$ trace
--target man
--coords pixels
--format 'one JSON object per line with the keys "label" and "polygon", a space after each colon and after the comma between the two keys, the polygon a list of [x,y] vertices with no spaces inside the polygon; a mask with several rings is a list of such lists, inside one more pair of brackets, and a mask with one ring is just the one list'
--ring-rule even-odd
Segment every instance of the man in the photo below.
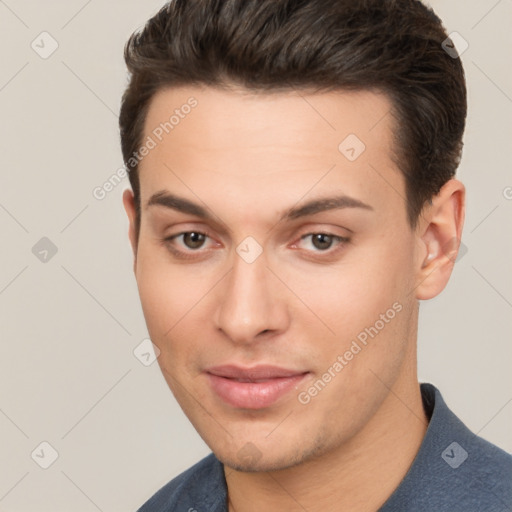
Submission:
{"label": "man", "polygon": [[448,37],[435,13],[417,0],[180,0],[170,2],[128,41],[124,55],[132,77],[123,98],[120,120],[122,150],[132,186],[123,196],[134,255],[134,270],[150,337],[159,351],[160,368],[180,406],[213,453],[166,485],[139,509],[143,512],[186,511],[456,511],[508,511],[512,505],[512,456],[470,432],[447,407],[438,389],[417,379],[416,350],[419,301],[437,296],[447,284],[455,261],[464,223],[465,188],[454,176],[460,158],[466,113],[466,89],[461,61],[445,50]]}

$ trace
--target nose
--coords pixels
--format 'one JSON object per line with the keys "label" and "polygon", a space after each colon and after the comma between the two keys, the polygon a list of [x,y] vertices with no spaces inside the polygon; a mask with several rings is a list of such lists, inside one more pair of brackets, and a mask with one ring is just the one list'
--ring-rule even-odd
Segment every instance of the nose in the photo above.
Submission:
{"label": "nose", "polygon": [[267,261],[263,253],[253,262],[249,263],[235,253],[232,270],[227,275],[218,291],[215,319],[216,327],[222,331],[232,342],[240,344],[249,344],[268,337],[271,333],[275,334],[286,330],[289,320],[283,294],[283,290],[279,290],[279,281],[267,267]]}

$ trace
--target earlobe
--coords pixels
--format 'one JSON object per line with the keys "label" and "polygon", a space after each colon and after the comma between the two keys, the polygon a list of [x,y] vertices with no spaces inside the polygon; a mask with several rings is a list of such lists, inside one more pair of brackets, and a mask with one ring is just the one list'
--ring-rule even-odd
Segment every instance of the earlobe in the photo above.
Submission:
{"label": "earlobe", "polygon": [[426,300],[437,296],[446,286],[452,271],[459,250],[465,214],[465,187],[460,181],[453,179],[447,182],[425,211],[420,223],[418,234],[418,265],[417,280],[415,291],[417,300]]}
{"label": "earlobe", "polygon": [[134,195],[131,189],[126,189],[123,193],[123,202],[124,208],[127,214],[129,222],[129,229],[128,234],[134,257],[134,272],[136,272],[137,256],[137,236],[135,227],[136,225],[136,207],[134,199]]}

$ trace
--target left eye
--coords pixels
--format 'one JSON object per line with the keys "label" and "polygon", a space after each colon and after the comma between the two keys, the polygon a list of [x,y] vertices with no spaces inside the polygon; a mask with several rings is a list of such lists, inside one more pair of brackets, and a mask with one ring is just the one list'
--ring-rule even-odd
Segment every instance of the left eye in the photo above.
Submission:
{"label": "left eye", "polygon": [[193,232],[188,232],[180,233],[169,238],[170,241],[176,238],[183,237],[183,244],[189,249],[197,249],[201,248],[205,241],[209,237],[205,233],[192,231]]}
{"label": "left eye", "polygon": [[348,238],[335,235],[327,233],[310,233],[305,235],[301,236],[301,240],[311,238],[311,242],[312,246],[320,251],[326,251],[332,247],[334,240],[341,244],[348,242]]}

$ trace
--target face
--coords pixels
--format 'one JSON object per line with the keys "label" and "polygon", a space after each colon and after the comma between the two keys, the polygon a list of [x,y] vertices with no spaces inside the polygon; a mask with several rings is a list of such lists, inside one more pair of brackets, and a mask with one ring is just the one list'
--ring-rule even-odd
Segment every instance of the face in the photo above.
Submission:
{"label": "face", "polygon": [[418,276],[418,239],[407,223],[404,179],[392,159],[393,118],[387,96],[369,92],[299,94],[294,92],[253,95],[210,88],[184,87],[160,91],[153,99],[146,119],[144,141],[154,141],[140,162],[141,222],[138,243],[134,240],[132,192],[125,192],[125,206],[131,221],[132,241],[136,250],[135,273],[149,334],[161,353],[158,360],[167,383],[192,424],[219,459],[232,468],[257,471],[289,467],[338,449],[368,425],[385,400],[389,389],[402,382],[414,356],[411,348],[416,340],[416,287]]}

